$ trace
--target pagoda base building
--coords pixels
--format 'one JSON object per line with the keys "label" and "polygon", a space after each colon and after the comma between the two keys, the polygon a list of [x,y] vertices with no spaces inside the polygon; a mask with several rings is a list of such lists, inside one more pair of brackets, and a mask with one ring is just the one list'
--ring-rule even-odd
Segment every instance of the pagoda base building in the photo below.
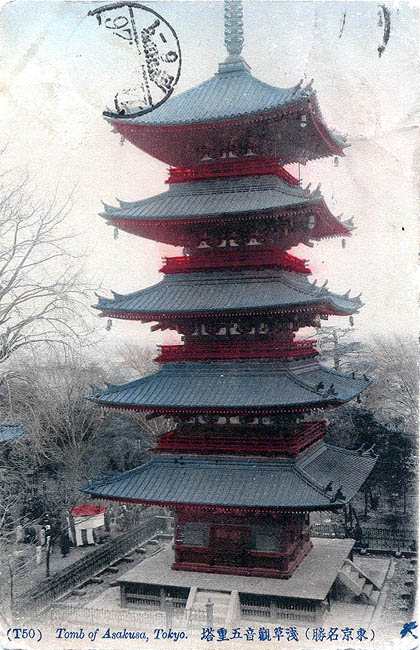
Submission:
{"label": "pagoda base building", "polygon": [[91,399],[103,408],[147,413],[149,417],[165,416],[173,421],[173,430],[158,437],[152,461],[118,476],[94,480],[81,490],[95,498],[171,508],[174,515],[174,546],[146,560],[120,578],[122,606],[164,610],[168,599],[187,611],[203,608],[211,590],[217,619],[226,624],[237,618],[317,622],[340,594],[373,608],[381,586],[350,561],[353,540],[310,539],[310,512],[340,510],[355,497],[377,460],[371,450],[348,450],[325,443],[325,412],[359,396],[371,383],[369,377],[339,372],[320,363],[316,340],[295,338],[300,328],[317,327],[331,315],[349,317],[363,306],[359,296],[339,295],[311,280],[307,262],[287,252],[294,245],[350,235],[354,225],[332,215],[319,190],[304,189],[283,165],[343,154],[344,143],[330,132],[322,119],[312,84],[285,89],[272,87],[255,79],[242,57],[242,12],[239,0],[225,0],[227,58],[213,78],[142,115],[106,115],[116,129],[137,146],[170,166],[167,191],[157,196],[104,209],[102,215],[114,228],[185,249],[182,256],[165,258],[161,283],[125,296],[114,292],[112,298],[100,297],[96,307],[104,317],[155,323],[152,329],[171,330],[181,335],[180,345],[163,345],[156,360],[162,365],[155,374],[121,385],[95,390]]}
{"label": "pagoda base building", "polygon": [[[361,620],[366,618],[366,611],[372,614],[380,593],[381,582],[374,582],[350,560],[354,540],[345,539],[339,540],[318,538],[313,540],[311,551],[287,580],[239,575],[230,570],[235,567],[219,565],[217,578],[213,572],[205,572],[200,568],[195,571],[174,570],[172,563],[172,549],[167,547],[154,557],[147,558],[138,566],[128,571],[119,578],[121,607],[146,611],[165,611],[174,606],[180,611],[182,624],[188,623],[190,616],[201,612],[200,624],[205,628],[206,622],[205,605],[210,601],[213,605],[213,624],[231,629],[239,623],[246,626],[250,620],[264,625],[285,622],[292,625],[316,624],[334,619],[338,598],[347,600],[347,611],[352,611],[348,603],[353,603],[354,613]],[[358,595],[352,590],[352,582],[357,585]],[[346,579],[350,585],[344,596]],[[338,614],[337,622],[343,619]]]}

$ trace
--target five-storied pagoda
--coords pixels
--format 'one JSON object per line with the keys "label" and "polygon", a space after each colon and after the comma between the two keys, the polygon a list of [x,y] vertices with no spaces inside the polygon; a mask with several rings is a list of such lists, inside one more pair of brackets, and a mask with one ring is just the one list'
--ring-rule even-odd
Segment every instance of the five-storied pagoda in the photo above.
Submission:
{"label": "five-storied pagoda", "polygon": [[[105,408],[137,411],[173,418],[174,430],[159,437],[153,460],[136,469],[106,480],[96,480],[83,491],[100,498],[170,507],[175,513],[174,556],[168,569],[167,584],[176,584],[176,572],[217,573],[223,576],[281,578],[292,585],[295,576],[313,554],[324,579],[330,564],[335,562],[327,593],[351,547],[349,540],[328,540],[330,550],[309,535],[309,512],[342,508],[357,492],[373,468],[375,457],[323,443],[326,425],[320,414],[359,395],[369,384],[367,377],[343,374],[320,364],[315,341],[294,338],[302,327],[315,327],[330,315],[346,316],[359,312],[360,298],[337,294],[311,280],[306,262],[287,253],[291,247],[327,238],[349,236],[353,224],[332,216],[319,190],[305,189],[283,166],[330,156],[341,156],[343,144],[323,122],[312,84],[283,89],[256,80],[242,56],[242,9],[240,0],[225,0],[225,42],[228,55],[213,78],[163,103],[145,115],[109,118],[118,132],[140,149],[169,165],[168,190],[152,198],[105,208],[102,216],[112,225],[129,233],[183,248],[183,256],[165,258],[162,281],[142,291],[100,299],[97,308],[107,317],[155,323],[151,329],[174,330],[181,335],[182,344],[162,346],[157,359],[162,369],[150,376],[95,392],[93,400]],[[306,598],[323,598],[327,594],[313,586],[312,596],[306,579]],[[270,580],[262,580],[259,592],[272,594]],[[255,594],[255,579],[238,590]],[[298,599],[302,594],[286,590],[284,595]],[[142,590],[131,588],[131,603]],[[340,552],[330,546],[341,541]]]}

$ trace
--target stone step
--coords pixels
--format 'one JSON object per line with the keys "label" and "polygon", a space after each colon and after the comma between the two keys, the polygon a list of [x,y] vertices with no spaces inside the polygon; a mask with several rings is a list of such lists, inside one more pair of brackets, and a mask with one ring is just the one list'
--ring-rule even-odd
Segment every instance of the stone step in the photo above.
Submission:
{"label": "stone step", "polygon": [[151,557],[159,553],[163,550],[164,547],[160,546],[157,546],[151,553]]}
{"label": "stone step", "polygon": [[366,584],[366,579],[354,572],[350,575],[342,570],[337,574],[341,582],[356,596],[358,596],[362,593],[364,585]]}
{"label": "stone step", "polygon": [[76,589],[72,591],[71,591],[70,595],[73,596],[82,596],[86,594],[86,591],[82,589]]}
{"label": "stone step", "polygon": [[370,600],[372,595],[373,589],[373,584],[371,583],[366,583],[363,589],[363,592]]}
{"label": "stone step", "polygon": [[119,572],[119,568],[115,566],[110,566],[106,568],[104,572],[109,573],[117,573]]}

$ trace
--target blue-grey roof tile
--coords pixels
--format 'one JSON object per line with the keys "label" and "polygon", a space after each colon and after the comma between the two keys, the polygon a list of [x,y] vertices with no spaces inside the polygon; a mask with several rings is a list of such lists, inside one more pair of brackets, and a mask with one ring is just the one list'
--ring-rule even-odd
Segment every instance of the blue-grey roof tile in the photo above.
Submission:
{"label": "blue-grey roof tile", "polygon": [[[376,462],[375,458],[320,443],[302,454],[298,459],[282,460],[235,460],[210,458],[204,459],[177,457],[155,459],[138,468],[104,481],[97,481],[81,490],[102,498],[131,499],[140,502],[165,503],[188,503],[200,505],[217,505],[245,507],[314,508],[338,506],[349,501],[360,488]],[[340,486],[343,497],[334,502],[333,498]],[[332,485],[329,491],[324,490],[331,481]]]}
{"label": "blue-grey roof tile", "polygon": [[120,202],[120,207],[105,206],[105,211],[100,215],[106,218],[144,220],[164,220],[200,218],[219,218],[224,215],[231,215],[281,210],[288,208],[303,207],[307,204],[318,204],[322,202],[322,197],[318,189],[311,192],[299,186],[294,186],[275,176],[260,176],[171,184],[169,190],[155,196],[134,202]]}
{"label": "blue-grey roof tile", "polygon": [[224,271],[167,275],[161,282],[148,288],[126,295],[114,294],[114,299],[100,298],[96,308],[107,313],[117,312],[126,313],[175,315],[180,314],[234,312],[250,310],[268,310],[328,303],[334,311],[347,314],[355,313],[362,305],[360,298],[350,298],[346,295],[342,296],[328,291],[325,287],[319,287],[310,282],[305,275],[277,269],[268,269],[256,271]]}
{"label": "blue-grey roof tile", "polygon": [[364,390],[370,383],[369,379],[347,375],[331,369],[315,359],[300,361],[258,361],[165,363],[161,370],[154,374],[119,386],[112,386],[101,391],[97,390],[91,399],[100,404],[107,404],[116,407],[137,407],[141,410],[190,409],[263,409],[298,406],[312,404],[320,406],[348,401]]}
{"label": "blue-grey roof tile", "polygon": [[9,441],[27,435],[27,433],[21,425],[0,424],[0,443]]}
{"label": "blue-grey roof tile", "polygon": [[206,123],[260,114],[286,108],[317,97],[310,85],[301,88],[300,84],[290,88],[281,88],[272,86],[257,79],[245,69],[232,72],[219,73],[195,87],[172,97],[152,111],[136,117],[123,116],[107,118],[111,121],[141,126],[172,126],[199,123]]}

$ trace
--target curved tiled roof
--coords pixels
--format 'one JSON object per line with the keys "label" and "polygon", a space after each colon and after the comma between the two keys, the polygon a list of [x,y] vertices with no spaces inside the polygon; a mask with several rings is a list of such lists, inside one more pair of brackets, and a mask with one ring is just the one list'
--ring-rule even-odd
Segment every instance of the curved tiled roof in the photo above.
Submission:
{"label": "curved tiled roof", "polygon": [[[153,460],[133,470],[102,481],[96,481],[81,490],[100,498],[120,499],[161,504],[195,504],[205,506],[221,505],[235,507],[299,508],[304,509],[329,508],[347,503],[360,488],[373,468],[376,458],[321,443],[311,448],[297,459],[285,461],[230,460],[226,459],[161,458]],[[340,487],[340,498],[333,499]],[[331,482],[330,490],[324,489]]]}
{"label": "curved tiled roof", "polygon": [[290,88],[278,88],[265,83],[257,79],[246,69],[229,72],[217,73],[211,78],[193,88],[171,97],[160,106],[145,114],[134,117],[124,116],[108,118],[114,121],[136,125],[165,126],[170,126],[227,120],[237,117],[247,116],[275,110],[280,107],[291,106],[299,102],[309,99],[315,92],[311,89],[303,88],[298,85]]}
{"label": "curved tiled roof", "polygon": [[280,209],[294,208],[321,201],[322,197],[319,191],[310,192],[297,185],[291,185],[277,176],[261,176],[220,179],[190,183],[182,183],[170,185],[168,191],[149,198],[133,202],[120,202],[120,207],[105,206],[105,212],[100,214],[106,218],[157,219],[163,220],[218,216],[225,214],[229,215]]}
{"label": "curved tiled roof", "polygon": [[[294,161],[304,163],[311,159],[334,155],[343,155],[344,140],[327,129],[320,113],[315,91],[310,84],[304,87],[300,83],[290,88],[278,88],[265,83],[253,77],[245,66],[232,70],[223,69],[223,64],[221,70],[210,79],[191,89],[170,98],[162,104],[146,113],[127,115],[116,115],[105,111],[104,116],[111,121],[117,131],[141,149],[172,166],[186,166],[199,163],[208,147],[229,151],[230,144],[237,136],[244,143],[251,125],[253,133],[251,149],[259,155],[273,155],[281,160],[283,165]],[[212,135],[207,131],[212,126]]]}
{"label": "curved tiled roof", "polygon": [[353,314],[363,305],[359,298],[351,298],[347,295],[342,296],[329,292],[325,287],[319,287],[309,281],[306,276],[288,271],[271,269],[265,270],[203,272],[183,274],[166,275],[162,281],[155,285],[128,295],[121,295],[114,293],[114,299],[101,298],[95,308],[120,318],[137,318],[141,320],[155,320],[162,316],[169,315],[174,316],[200,314],[233,313],[252,311],[282,310],[302,308],[312,305],[328,305],[319,309],[321,313]]}
{"label": "curved tiled roof", "polygon": [[[317,216],[313,229],[307,233],[309,238],[315,240],[335,236],[346,236],[353,228],[351,221],[342,222],[329,211],[318,188],[312,192],[297,185],[292,185],[273,175],[265,175],[191,182],[170,185],[169,190],[157,195],[139,201],[131,202],[120,201],[120,207],[115,207],[104,204],[105,210],[99,214],[115,226],[130,231],[135,231],[142,236],[150,236],[158,241],[166,241],[162,226],[166,224],[177,232],[177,227],[183,223],[219,221],[245,217],[249,218],[276,215],[296,210],[313,210]],[[153,235],[149,232],[151,224],[154,224]]]}
{"label": "curved tiled roof", "polygon": [[[257,79],[245,68],[237,70],[217,73],[211,78],[192,88],[172,97],[155,109],[138,116],[113,116],[106,117],[113,122],[123,123],[139,126],[173,126],[223,121],[247,116],[251,116],[286,108],[314,99],[316,95],[310,84],[304,87],[300,83],[290,88],[281,88],[272,86]],[[344,143],[336,138],[337,144],[341,145]]]}
{"label": "curved tiled roof", "polygon": [[258,412],[310,405],[322,407],[346,402],[365,390],[370,383],[370,379],[350,376],[331,369],[312,359],[304,361],[226,361],[167,363],[155,374],[118,386],[110,386],[104,390],[96,389],[91,399],[101,405],[159,412],[208,411],[221,412],[225,410]]}

